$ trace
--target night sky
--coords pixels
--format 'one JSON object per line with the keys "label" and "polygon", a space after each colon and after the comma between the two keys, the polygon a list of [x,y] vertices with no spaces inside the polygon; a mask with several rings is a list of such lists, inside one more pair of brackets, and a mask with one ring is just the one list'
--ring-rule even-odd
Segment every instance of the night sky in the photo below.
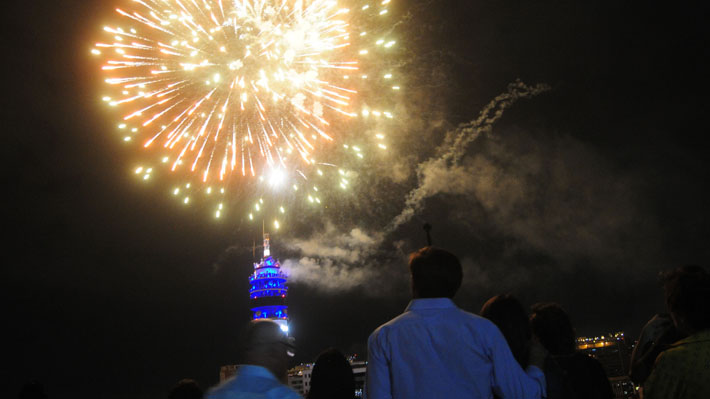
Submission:
{"label": "night sky", "polygon": [[[298,211],[272,238],[272,251],[294,274],[288,299],[292,331],[298,343],[297,362],[310,361],[328,345],[365,357],[368,333],[403,310],[409,298],[406,254],[426,244],[422,223],[431,222],[433,243],[455,252],[463,261],[465,278],[455,302],[475,313],[490,296],[510,291],[528,306],[538,301],[559,301],[569,312],[580,336],[620,330],[635,336],[645,321],[664,308],[656,276],[660,270],[687,263],[709,265],[710,214],[705,186],[710,177],[706,145],[708,30],[706,9],[674,5],[655,9],[641,2],[607,1],[584,4],[562,1],[431,1],[393,0],[390,19],[397,24],[399,74],[405,77],[389,161],[364,166],[350,195],[330,196],[327,209]],[[3,216],[5,231],[1,287],[5,333],[0,397],[15,397],[24,383],[34,379],[44,383],[50,398],[159,398],[182,377],[196,378],[204,388],[216,384],[220,365],[238,363],[240,330],[250,318],[247,278],[252,268],[252,243],[261,239],[261,223],[251,224],[239,215],[216,222],[200,207],[184,207],[168,195],[169,177],[144,185],[132,172],[135,148],[126,146],[115,133],[115,118],[100,102],[101,77],[89,52],[117,1],[67,0],[26,2],[6,7],[3,13]],[[550,91],[514,103],[488,133],[467,144],[458,163],[442,169],[430,168],[459,124],[474,120],[484,106],[518,79],[529,85],[547,84]],[[391,222],[405,207],[406,195],[419,186],[426,194],[414,217],[391,230]]]}

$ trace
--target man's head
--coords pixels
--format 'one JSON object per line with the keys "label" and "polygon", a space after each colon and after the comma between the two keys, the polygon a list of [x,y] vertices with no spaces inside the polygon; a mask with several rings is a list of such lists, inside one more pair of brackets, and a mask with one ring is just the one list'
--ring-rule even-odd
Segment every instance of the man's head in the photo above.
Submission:
{"label": "man's head", "polygon": [[683,266],[661,275],[664,287],[666,304],[677,327],[685,333],[692,333],[710,328],[710,287],[710,274],[700,266]]}
{"label": "man's head", "polygon": [[278,378],[285,381],[290,358],[293,354],[295,348],[293,339],[287,336],[276,322],[269,320],[256,320],[250,322],[246,336],[246,340],[245,363],[264,367],[268,369]]}
{"label": "man's head", "polygon": [[449,252],[439,248],[429,246],[420,249],[410,255],[409,265],[412,281],[412,290],[414,298],[433,298],[442,297],[453,298],[460,286],[463,276],[461,264],[456,256]]}

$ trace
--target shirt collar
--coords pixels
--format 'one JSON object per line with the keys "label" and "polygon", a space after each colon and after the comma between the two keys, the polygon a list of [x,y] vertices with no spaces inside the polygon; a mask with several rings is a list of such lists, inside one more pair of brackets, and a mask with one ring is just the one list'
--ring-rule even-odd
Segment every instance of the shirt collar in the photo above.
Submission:
{"label": "shirt collar", "polygon": [[425,309],[437,309],[456,308],[456,306],[450,298],[421,298],[419,299],[412,299],[405,310],[406,311]]}
{"label": "shirt collar", "polygon": [[267,369],[263,367],[255,365],[250,365],[246,364],[244,365],[240,365],[237,371],[237,375],[242,375],[259,377],[271,379],[275,381],[278,381],[276,377]]}

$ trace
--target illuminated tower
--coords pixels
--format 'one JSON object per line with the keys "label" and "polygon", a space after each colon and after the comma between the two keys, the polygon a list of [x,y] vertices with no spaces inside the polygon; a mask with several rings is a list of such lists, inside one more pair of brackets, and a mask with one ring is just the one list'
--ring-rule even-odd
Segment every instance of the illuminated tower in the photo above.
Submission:
{"label": "illuminated tower", "polygon": [[283,331],[288,332],[288,317],[286,301],[287,291],[287,276],[280,268],[279,262],[272,257],[270,253],[270,247],[269,234],[264,233],[264,250],[263,257],[260,262],[254,264],[254,273],[249,277],[250,285],[250,296],[252,305],[253,319],[270,319],[278,323],[281,327]]}

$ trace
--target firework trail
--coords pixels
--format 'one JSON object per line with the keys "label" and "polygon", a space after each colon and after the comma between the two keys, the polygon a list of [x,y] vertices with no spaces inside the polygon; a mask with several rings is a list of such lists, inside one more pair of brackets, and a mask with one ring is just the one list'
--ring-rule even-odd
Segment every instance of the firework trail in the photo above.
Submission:
{"label": "firework trail", "polygon": [[520,99],[530,98],[549,90],[550,86],[543,84],[528,86],[519,80],[508,85],[507,91],[497,96],[483,108],[478,118],[463,125],[448,135],[446,139],[439,149],[439,156],[430,159],[417,166],[418,185],[407,194],[404,208],[400,214],[395,217],[385,230],[388,233],[393,231],[402,224],[408,221],[421,210],[425,199],[437,193],[437,176],[459,163],[460,159],[465,153],[467,146],[478,138],[481,134],[490,132],[493,126],[503,115],[504,111]]}
{"label": "firework trail", "polygon": [[[465,154],[469,144],[485,133],[490,132],[494,124],[501,119],[505,111],[519,100],[534,97],[551,89],[548,85],[542,84],[530,86],[517,81],[508,85],[507,91],[497,96],[485,106],[478,117],[449,133],[444,141],[437,149],[437,156],[420,163],[417,168],[418,176],[418,185],[407,194],[403,210],[383,229],[373,229],[367,232],[356,228],[349,230],[327,223],[324,231],[315,234],[307,240],[299,239],[291,239],[286,242],[287,246],[301,253],[301,258],[288,259],[283,263],[294,272],[296,281],[327,291],[339,291],[360,286],[368,286],[367,292],[378,295],[384,292],[391,293],[391,286],[381,287],[373,291],[372,281],[397,281],[387,274],[398,268],[382,267],[383,258],[395,265],[406,257],[401,248],[401,242],[396,245],[397,254],[393,255],[391,250],[384,250],[383,245],[389,234],[416,215],[423,207],[425,199],[441,192],[444,186],[451,183],[442,180],[452,168],[456,166]],[[325,274],[328,278],[322,279]]]}

